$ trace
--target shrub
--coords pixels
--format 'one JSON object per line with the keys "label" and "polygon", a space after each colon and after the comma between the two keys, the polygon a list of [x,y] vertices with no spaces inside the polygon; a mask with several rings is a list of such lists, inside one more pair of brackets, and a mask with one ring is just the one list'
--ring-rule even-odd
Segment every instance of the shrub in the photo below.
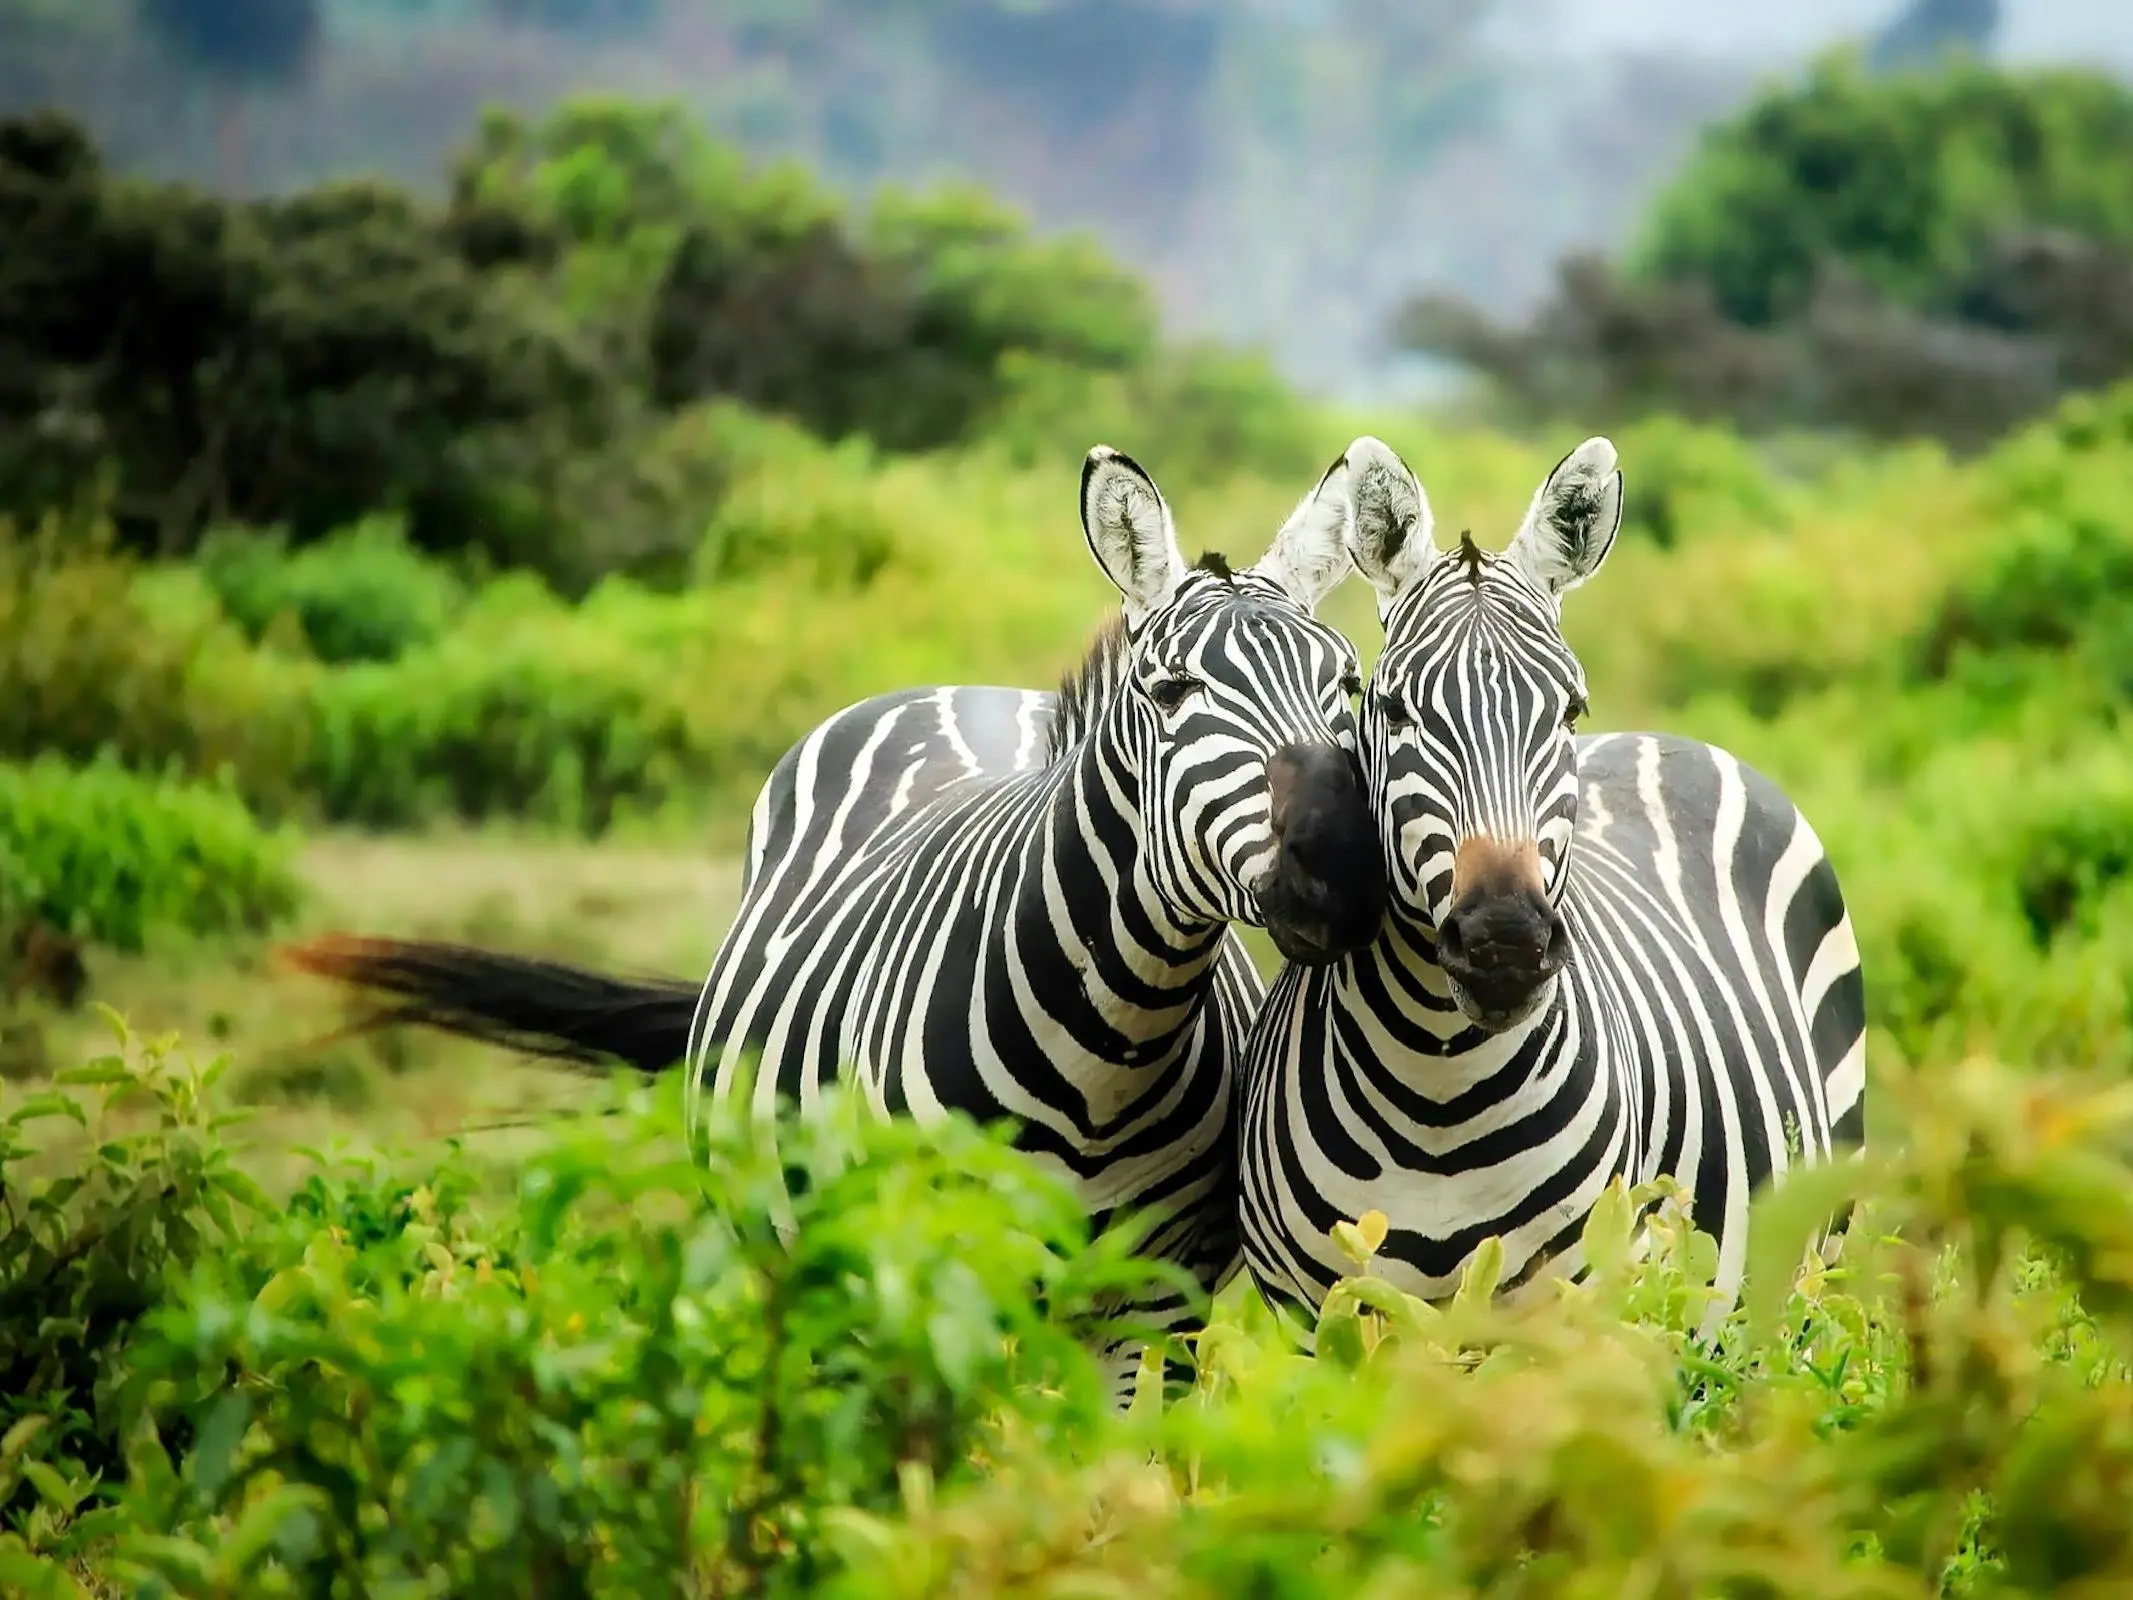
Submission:
{"label": "shrub", "polygon": [[1098,442],[1119,443],[1169,485],[1223,482],[1245,472],[1267,480],[1308,479],[1322,470],[1347,440],[1328,437],[1332,431],[1262,358],[1209,345],[1187,345],[1166,350],[1124,373],[1095,372],[1052,359],[1015,355],[1003,362],[1008,396],[982,436],[1020,466],[1049,470],[1063,447],[1084,449]]}
{"label": "shrub", "polygon": [[28,764],[0,764],[0,876],[12,880],[0,889],[0,901],[69,933],[124,950],[139,951],[158,935],[210,935],[264,928],[294,912],[300,897],[290,836],[264,832],[230,789],[136,775],[107,762],[80,769],[47,756]]}
{"label": "shrub", "polygon": [[830,451],[796,439],[797,449],[758,444],[759,466],[738,470],[723,501],[707,523],[691,569],[692,580],[702,586],[776,569],[782,581],[822,589],[865,586],[896,555],[900,532],[893,513],[882,505],[871,451],[855,438]]}
{"label": "shrub", "polygon": [[1731,431],[1694,425],[1662,415],[1631,427],[1618,442],[1634,472],[1625,472],[1622,528],[1667,550],[1714,527],[1733,532],[1783,530],[1789,510],[1779,487],[1753,447]]}
{"label": "shrub", "polygon": [[313,654],[329,663],[392,659],[439,636],[464,602],[464,585],[450,570],[407,543],[404,517],[377,515],[291,553],[284,533],[234,529],[211,532],[199,553],[199,566],[225,611],[256,644],[282,614],[292,614]]}
{"label": "shrub", "polygon": [[[47,1536],[96,1534],[93,1519],[65,1527],[75,1510],[109,1494],[123,1475],[128,1357],[143,1317],[159,1300],[165,1276],[210,1253],[241,1250],[247,1224],[272,1212],[257,1184],[236,1166],[222,1135],[230,1119],[210,1099],[223,1065],[197,1072],[159,1047],[133,1052],[121,1026],[119,1052],[61,1073],[53,1085],[12,1099],[0,1121],[0,1401],[0,1514],[37,1543]],[[79,1147],[56,1178],[36,1171],[53,1142],[31,1139],[35,1124],[74,1124]],[[8,1539],[0,1535],[0,1581],[13,1593],[31,1594],[19,1562],[10,1573]],[[74,1091],[87,1089],[101,1099],[100,1111],[87,1111]]]}
{"label": "shrub", "polygon": [[[151,1055],[141,1067],[117,1059],[77,1075],[116,1106],[153,1088],[161,1117],[155,1136],[113,1146],[85,1189],[27,1182],[20,1124],[61,1099],[32,1100],[0,1125],[8,1215],[27,1202],[35,1231],[8,1236],[0,1298],[23,1333],[0,1419],[47,1417],[10,1432],[0,1489],[33,1513],[26,1538],[0,1537],[0,1572],[19,1582],[31,1552],[105,1547],[137,1592],[192,1592],[204,1573],[228,1583],[416,1586],[411,1592],[647,1593],[692,1570],[730,1590],[796,1592],[836,1563],[835,1535],[849,1510],[893,1510],[919,1482],[952,1489],[1004,1435],[1069,1447],[1099,1422],[1106,1385],[1076,1334],[1101,1300],[1149,1277],[1112,1239],[1090,1245],[1083,1206],[1064,1184],[969,1125],[876,1124],[856,1097],[831,1098],[822,1117],[764,1139],[730,1116],[708,1130],[709,1167],[684,1157],[678,1095],[614,1103],[624,1121],[561,1137],[506,1169],[461,1154],[412,1174],[371,1162],[320,1165],[278,1214],[230,1172],[207,1099],[220,1067],[195,1077]],[[132,1296],[71,1343],[25,1321],[39,1305],[97,1311],[115,1284]],[[114,1234],[140,1196],[162,1189],[157,1225]],[[98,1404],[51,1426],[53,1409],[92,1391]],[[91,1481],[125,1447],[125,1480]],[[775,1221],[791,1193],[789,1237]]]}
{"label": "shrub", "polygon": [[[1591,1281],[1511,1315],[1487,1303],[1496,1259],[1484,1245],[1453,1303],[1433,1309],[1394,1291],[1368,1269],[1383,1232],[1344,1224],[1358,1275],[1332,1291],[1319,1361],[1284,1357],[1233,1325],[1202,1341],[1203,1401],[1166,1418],[1167,1463],[1121,1444],[1087,1464],[1031,1452],[1006,1459],[981,1483],[900,1519],[866,1518],[839,1594],[1070,1594],[1125,1587],[1166,1596],[1404,1591],[1582,1597],[1626,1592],[1866,1595],[2036,1593],[2133,1574],[2133,1550],[2106,1490],[2068,1492],[2070,1465],[2084,1484],[2126,1472],[2127,1270],[2096,1247],[2133,1221],[2124,1096],[2051,1088],[2026,1109],[2021,1084],[1982,1067],[1947,1079],[1897,1084],[1912,1145],[1798,1180],[1765,1199],[1751,1248],[1751,1304],[1709,1345],[1688,1339],[1715,1259],[1659,1185],[1642,1197],[1610,1193],[1584,1234]],[[1810,1229],[1846,1194],[1872,1195],[1835,1270],[1802,1253]],[[1652,1261],[1630,1265],[1632,1201],[1655,1201]],[[2052,1133],[2077,1104],[2100,1121]],[[2015,1258],[2031,1240],[2065,1269]]]}
{"label": "shrub", "polygon": [[928,449],[969,437],[1001,402],[1009,359],[1031,356],[1098,371],[1130,367],[1154,353],[1157,324],[1151,292],[1086,239],[1036,240],[1022,219],[969,190],[881,195],[866,216],[851,216],[819,182],[788,166],[753,172],[737,151],[712,141],[683,109],[585,98],[535,123],[492,114],[456,167],[454,212],[494,233],[555,246],[523,253],[580,320],[599,330],[620,371],[664,410],[722,397],[787,416],[828,439],[859,433],[890,449]]}
{"label": "shrub", "polygon": [[1872,77],[1834,58],[1713,128],[1646,217],[1644,239],[1622,267],[1585,255],[1562,262],[1556,291],[1524,325],[1505,326],[1460,297],[1422,295],[1396,319],[1400,342],[1477,369],[1521,415],[1611,422],[1657,408],[1749,426],[1839,427],[1880,438],[1932,437],[1976,449],[2051,406],[2065,391],[2117,381],[2133,372],[2133,208],[2125,201],[2133,93],[2094,71],[2015,72],[1960,61],[1929,71]]}
{"label": "shrub", "polygon": [[[1292,1353],[1256,1301],[1221,1303],[1197,1343],[1198,1391],[1181,1404],[1108,1417],[1095,1365],[1073,1340],[1082,1316],[1143,1272],[1087,1227],[1065,1185],[967,1125],[873,1124],[855,1097],[830,1096],[818,1121],[749,1132],[742,1113],[713,1118],[705,1149],[683,1158],[677,1095],[612,1100],[625,1119],[547,1135],[529,1160],[319,1163],[281,1211],[229,1165],[214,1082],[148,1052],[74,1075],[105,1097],[100,1116],[57,1094],[9,1106],[0,1123],[0,1309],[11,1382],[1,1392],[0,1490],[15,1516],[0,1553],[11,1593],[65,1593],[68,1570],[133,1593],[524,1592],[534,1583],[566,1593],[1094,1594],[1516,1593],[1573,1600],[1625,1592],[1980,1596],[2114,1590],[2133,1578],[2133,1543],[2122,1514],[2133,1347],[2133,1111],[2118,1084],[2039,1079],[1987,1065],[1876,1080],[1906,1136],[1854,1162],[1798,1174],[1756,1202],[1746,1304],[1699,1340],[1716,1253],[1671,1184],[1609,1189],[1583,1231],[1584,1281],[1512,1308],[1493,1300],[1502,1258],[1484,1242],[1450,1302],[1425,1306],[1376,1274],[1382,1215],[1335,1227],[1353,1268],[1327,1299],[1316,1360]],[[36,1115],[81,1121],[103,1150],[73,1188],[28,1176]],[[1857,1201],[1840,1266],[1808,1247],[1833,1207]],[[156,1125],[132,1138],[111,1124],[145,1100]],[[57,1330],[24,1320],[65,1307]]]}
{"label": "shrub", "polygon": [[1946,676],[1962,659],[2079,650],[2086,665],[2120,688],[2133,684],[2133,523],[2125,512],[2133,477],[2126,445],[2133,437],[2133,384],[2100,396],[2072,398],[2051,418],[2024,431],[1981,464],[1983,514],[1997,524],[1993,541],[1980,558],[1956,573],[1940,605],[1910,643],[1909,659],[1929,677]]}
{"label": "shrub", "polygon": [[113,550],[107,525],[81,527],[49,518],[35,533],[23,534],[0,519],[0,745],[0,759],[26,759],[49,753],[83,763],[105,752],[136,769],[176,769],[202,779],[229,772],[250,801],[271,811],[288,808],[306,734],[295,681],[258,659],[216,616],[173,605],[156,606],[142,590],[140,568]]}
{"label": "shrub", "polygon": [[369,825],[400,825],[441,816],[514,815],[576,831],[601,832],[621,808],[656,807],[683,793],[698,773],[687,714],[673,680],[673,666],[558,612],[537,625],[465,631],[391,663],[351,666],[320,678],[312,704],[317,731],[305,780],[327,819]]}
{"label": "shrub", "polygon": [[297,538],[316,536],[385,507],[407,511],[419,542],[451,548],[482,539],[500,431],[511,435],[508,464],[516,478],[545,485],[549,460],[603,436],[613,396],[590,350],[532,297],[464,260],[440,215],[405,193],[376,183],[327,184],[293,196],[234,203],[180,186],[139,183],[109,175],[79,127],[51,115],[0,123],[0,318],[17,378],[0,397],[0,415],[25,435],[79,440],[77,469],[66,481],[0,480],[0,512],[73,504],[109,469],[129,541],[162,554],[186,551],[213,522],[288,526]]}

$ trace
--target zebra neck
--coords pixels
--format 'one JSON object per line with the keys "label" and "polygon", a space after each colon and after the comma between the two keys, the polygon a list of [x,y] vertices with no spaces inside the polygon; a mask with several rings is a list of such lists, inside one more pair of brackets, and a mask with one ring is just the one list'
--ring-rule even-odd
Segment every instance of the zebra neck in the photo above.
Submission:
{"label": "zebra neck", "polygon": [[1226,925],[1181,918],[1155,886],[1136,800],[1140,779],[1130,764],[1099,733],[1064,767],[1021,857],[1006,909],[1018,946],[1055,952],[1071,979],[1042,994],[1043,1006],[1084,1052],[1115,1066],[1137,1068],[1168,1064],[1197,1037]]}
{"label": "zebra neck", "polygon": [[[1436,961],[1434,936],[1429,930],[1395,913],[1387,917],[1381,936],[1368,950],[1342,964],[1335,979],[1337,1009],[1362,1021],[1366,1042],[1380,1063],[1408,1078],[1415,1092],[1437,1101],[1458,1098],[1498,1075],[1528,1052],[1532,1041],[1553,1031],[1566,1001],[1562,980],[1555,980],[1546,999],[1530,1015],[1503,1031],[1492,1033],[1472,1024],[1453,1001],[1449,981]],[[1417,1058],[1412,1069],[1401,1072],[1397,1063]]]}

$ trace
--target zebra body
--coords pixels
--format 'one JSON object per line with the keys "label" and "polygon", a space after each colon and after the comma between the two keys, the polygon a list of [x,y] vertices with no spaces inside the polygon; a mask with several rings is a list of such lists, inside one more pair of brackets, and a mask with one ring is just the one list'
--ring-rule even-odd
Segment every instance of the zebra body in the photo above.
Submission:
{"label": "zebra body", "polygon": [[[817,1101],[825,1084],[849,1078],[879,1114],[1014,1120],[1019,1144],[1073,1183],[1098,1227],[1122,1209],[1162,1213],[1143,1247],[1213,1293],[1238,1269],[1233,1092],[1242,1046],[1265,988],[1231,925],[1264,924],[1292,960],[1321,961],[1368,942],[1384,906],[1374,824],[1362,802],[1351,696],[1360,689],[1354,648],[1310,611],[1349,568],[1343,497],[1308,495],[1257,567],[1233,573],[1217,558],[1187,569],[1156,486],[1126,458],[1096,451],[1084,471],[1084,523],[1093,552],[1124,594],[1125,610],[1059,694],[988,687],[935,688],[882,695],[832,716],[781,758],[753,807],[741,906],[702,990],[686,1051],[698,1105],[748,1093],[758,1113]],[[1171,1293],[1130,1311],[1168,1327],[1190,1326],[1196,1308]],[[1139,1348],[1122,1340],[1109,1351],[1122,1384]]]}
{"label": "zebra body", "polygon": [[1373,1270],[1418,1296],[1445,1296],[1482,1240],[1499,1237],[1511,1289],[1582,1270],[1575,1242],[1609,1181],[1673,1176],[1692,1195],[1692,1216],[1718,1238],[1721,1309],[1739,1291],[1749,1195],[1793,1163],[1823,1161],[1863,1140],[1864,1003],[1858,953],[1836,876],[1809,822],[1771,781],[1710,744],[1656,734],[1573,735],[1585,698],[1583,674],[1556,625],[1561,595],[1599,568],[1620,519],[1620,480],[1607,441],[1591,441],[1556,468],[1505,555],[1434,549],[1422,490],[1389,449],[1366,438],[1345,457],[1358,564],[1378,589],[1388,635],[1362,710],[1364,766],[1386,853],[1392,903],[1375,944],[1322,969],[1289,968],[1277,979],[1248,1045],[1240,1153],[1245,1257],[1255,1281],[1306,1342],[1322,1297],[1348,1266],[1328,1235],[1333,1223],[1379,1209],[1390,1225]]}
{"label": "zebra body", "polygon": [[1099,1221],[1121,1206],[1160,1204],[1176,1209],[1156,1248],[1212,1286],[1235,1267],[1227,1121],[1238,1055],[1265,986],[1228,924],[1186,928],[1151,914],[1131,856],[1133,821],[1106,787],[1103,763],[1046,763],[1058,696],[1003,688],[956,687],[887,694],[834,715],[783,757],[757,799],[739,910],[704,987],[690,1052],[691,1068],[712,1103],[744,1086],[766,1118],[783,1102],[807,1110],[830,1082],[849,1079],[878,1114],[931,1117],[951,1108],[983,1121],[1016,1118],[1022,1145],[1066,1174]]}

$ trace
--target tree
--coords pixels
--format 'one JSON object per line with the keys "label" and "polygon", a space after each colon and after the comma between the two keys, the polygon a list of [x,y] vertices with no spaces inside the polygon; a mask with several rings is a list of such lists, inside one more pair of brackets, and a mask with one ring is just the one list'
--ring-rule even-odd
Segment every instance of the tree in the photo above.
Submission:
{"label": "tree", "polygon": [[[328,185],[282,201],[237,203],[183,186],[131,183],[106,174],[78,127],[52,115],[0,125],[0,441],[29,440],[21,461],[0,461],[0,516],[84,496],[106,472],[112,512],[133,544],[182,551],[211,523],[285,524],[301,539],[385,508],[410,512],[417,537],[432,543],[494,542],[493,484],[539,483],[543,464],[601,436],[608,381],[538,303],[462,258],[442,217],[401,192],[375,184]],[[81,441],[78,451],[57,456],[45,442],[56,436]],[[494,461],[501,432],[515,443],[511,462]]]}
{"label": "tree", "polygon": [[1825,264],[1836,264],[1901,305],[1925,313],[1949,313],[1999,239],[2030,229],[2059,228],[2115,245],[2133,245],[2133,90],[2098,72],[2073,69],[2009,72],[1962,60],[1934,72],[1872,77],[1841,55],[1820,62],[1801,83],[1780,88],[1705,134],[1696,152],[1654,205],[1631,266],[1644,281],[1691,280],[1705,283],[1728,318],[1763,327],[1803,311]]}

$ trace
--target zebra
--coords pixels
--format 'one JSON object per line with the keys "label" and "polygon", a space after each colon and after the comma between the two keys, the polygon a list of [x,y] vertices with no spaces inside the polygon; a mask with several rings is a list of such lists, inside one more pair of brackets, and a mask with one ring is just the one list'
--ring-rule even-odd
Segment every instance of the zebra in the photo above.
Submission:
{"label": "zebra", "polygon": [[[1329,480],[1300,501],[1257,564],[1238,570],[1213,553],[1186,564],[1166,500],[1148,473],[1124,453],[1099,446],[1084,458],[1080,500],[1085,541],[1122,602],[1056,693],[999,687],[926,687],[883,693],[831,715],[787,750],[758,792],[749,820],[738,912],[703,984],[640,983],[458,946],[337,938],[298,951],[305,970],[397,996],[379,1021],[423,1023],[583,1062],[617,1057],[647,1072],[683,1065],[691,1110],[741,1095],[765,1123],[781,1103],[809,1112],[832,1080],[849,1079],[875,1114],[1013,1121],[1017,1144],[1072,1183],[1097,1230],[1125,1211],[1150,1219],[1139,1249],[1178,1266],[1210,1297],[1242,1268],[1236,1216],[1233,1084],[1247,1031],[1266,989],[1234,926],[1263,925],[1281,956],[1304,967],[1337,958],[1375,938],[1386,898],[1374,823],[1363,801],[1354,702],[1362,687],[1356,647],[1312,613],[1350,570],[1346,499]],[[1198,1326],[1198,1302],[1168,1287],[1118,1311],[1164,1333]],[[1116,1399],[1126,1400],[1143,1345],[1125,1336],[1103,1343]]]}
{"label": "zebra", "polygon": [[1674,1176],[1719,1248],[1709,1333],[1739,1295],[1749,1194],[1792,1164],[1825,1161],[1864,1145],[1865,1011],[1860,956],[1836,874],[1812,827],[1775,784],[1719,747],[1656,733],[1575,733],[1588,705],[1585,673],[1558,627],[1563,596],[1599,571],[1620,527],[1622,486],[1613,444],[1589,438],[1547,475],[1505,552],[1434,546],[1429,502],[1411,470],[1387,445],[1365,435],[1332,470],[1350,495],[1354,560],[1375,590],[1386,635],[1362,705],[1363,765],[1386,861],[1390,900],[1380,937],[1368,948],[1314,968],[1292,965],[1277,976],[1246,1048],[1240,1150],[1241,1221],[1248,1272],[1283,1324],[1309,1349],[1323,1297],[1347,1267],[1328,1230],[1375,1208],[1389,1223],[1372,1271],[1425,1300],[1449,1295],[1479,1243],[1501,1240],[1505,1294],[1583,1271],[1576,1241],[1608,1182]]}

